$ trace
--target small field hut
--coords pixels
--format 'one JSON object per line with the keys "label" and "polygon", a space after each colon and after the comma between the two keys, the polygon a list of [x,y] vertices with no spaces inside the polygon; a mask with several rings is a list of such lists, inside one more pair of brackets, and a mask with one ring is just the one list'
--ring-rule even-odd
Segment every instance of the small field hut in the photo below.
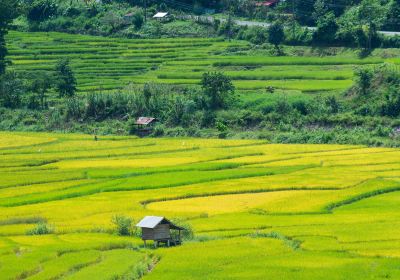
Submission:
{"label": "small field hut", "polygon": [[134,124],[136,127],[136,134],[137,132],[138,136],[143,137],[149,135],[153,131],[154,125],[157,121],[157,119],[156,118],[148,117],[138,117]]}
{"label": "small field hut", "polygon": [[[164,217],[152,216],[145,216],[136,226],[142,229],[142,239],[146,248],[146,240],[153,240],[156,248],[160,243],[165,243],[169,248],[170,244],[177,245],[181,244],[181,231],[185,230],[185,229],[174,224]],[[175,234],[172,233],[171,230],[175,230]]]}
{"label": "small field hut", "polygon": [[167,12],[157,12],[153,17],[153,19],[160,21],[166,21],[170,19],[169,13]]}

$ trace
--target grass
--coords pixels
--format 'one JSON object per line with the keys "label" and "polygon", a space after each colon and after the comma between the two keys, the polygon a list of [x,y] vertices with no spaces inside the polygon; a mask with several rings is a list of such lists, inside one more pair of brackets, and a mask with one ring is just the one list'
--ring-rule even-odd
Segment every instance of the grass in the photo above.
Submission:
{"label": "grass", "polygon": [[[399,149],[333,145],[301,145],[269,144],[256,140],[176,139],[140,139],[133,137],[102,137],[96,142],[90,135],[33,133],[1,133],[0,200],[0,274],[2,279],[149,279],[322,279],[359,279],[400,278],[398,267],[400,247],[398,236],[400,232],[399,214],[400,166],[398,162]],[[124,237],[116,234],[112,218],[116,216],[131,217],[134,224],[147,215],[159,215],[182,220],[194,229],[195,238],[176,248],[145,249],[137,235]],[[44,235],[29,235],[25,234],[41,223],[51,225],[51,231]],[[41,162],[40,166],[31,163]]]}

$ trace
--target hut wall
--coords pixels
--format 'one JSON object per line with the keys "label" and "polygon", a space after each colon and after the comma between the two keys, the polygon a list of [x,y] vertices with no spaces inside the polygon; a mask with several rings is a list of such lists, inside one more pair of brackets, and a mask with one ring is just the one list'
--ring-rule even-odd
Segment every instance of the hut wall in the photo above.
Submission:
{"label": "hut wall", "polygon": [[170,237],[170,232],[169,225],[167,224],[159,224],[158,226],[153,229],[146,228],[142,228],[142,239],[145,240],[156,240],[169,239]]}
{"label": "hut wall", "polygon": [[142,228],[142,239],[145,240],[154,240],[154,230],[152,229],[146,228]]}
{"label": "hut wall", "polygon": [[166,239],[170,238],[170,229],[168,224],[159,224],[158,226],[154,228],[154,234],[155,240]]}

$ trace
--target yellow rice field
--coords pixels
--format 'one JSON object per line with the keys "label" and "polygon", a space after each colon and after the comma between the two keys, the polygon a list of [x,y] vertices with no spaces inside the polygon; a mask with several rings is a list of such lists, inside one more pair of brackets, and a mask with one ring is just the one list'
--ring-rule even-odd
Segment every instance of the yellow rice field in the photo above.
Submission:
{"label": "yellow rice field", "polygon": [[[100,136],[97,142],[92,135],[0,132],[0,279],[292,279],[400,279],[400,172],[400,149],[334,145],[297,145],[271,144],[256,140],[182,139],[164,139]],[[116,235],[111,219],[116,215],[124,215],[138,221],[146,215],[156,215],[179,221],[193,229],[194,238],[186,240],[182,246],[170,248],[144,248],[138,235],[123,237]],[[40,221],[45,221],[55,232],[45,235],[26,235]]]}

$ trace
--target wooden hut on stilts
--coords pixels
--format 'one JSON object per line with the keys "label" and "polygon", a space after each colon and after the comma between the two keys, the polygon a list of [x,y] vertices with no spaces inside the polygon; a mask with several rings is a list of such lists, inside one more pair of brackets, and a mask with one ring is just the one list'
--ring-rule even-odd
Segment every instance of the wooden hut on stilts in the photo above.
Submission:
{"label": "wooden hut on stilts", "polygon": [[[185,230],[185,229],[174,224],[170,221],[164,217],[152,216],[145,216],[136,226],[142,229],[142,239],[146,248],[146,241],[150,240],[154,241],[154,246],[157,247],[161,243],[165,243],[168,247],[172,245],[179,245],[182,243],[181,238],[181,231]],[[175,231],[175,235],[173,232],[171,231]]]}

